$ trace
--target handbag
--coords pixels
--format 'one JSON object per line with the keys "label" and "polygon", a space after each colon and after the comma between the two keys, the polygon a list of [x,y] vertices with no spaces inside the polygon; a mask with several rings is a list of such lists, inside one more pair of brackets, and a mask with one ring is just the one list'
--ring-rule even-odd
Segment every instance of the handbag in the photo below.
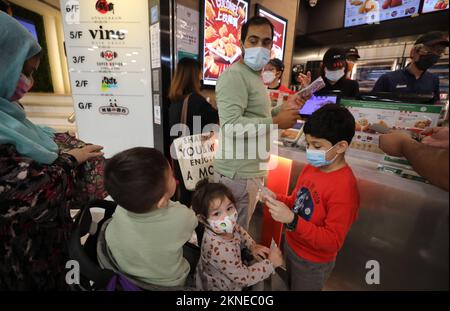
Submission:
{"label": "handbag", "polygon": [[[188,133],[183,133],[181,137],[177,138],[173,142],[178,162],[183,178],[184,185],[187,190],[194,190],[198,182],[204,179],[207,179],[212,181],[214,173],[213,165],[216,147],[216,138],[213,132],[209,133],[192,135],[184,135]],[[190,95],[185,98],[183,103],[180,122],[186,126],[187,122],[188,103]]]}

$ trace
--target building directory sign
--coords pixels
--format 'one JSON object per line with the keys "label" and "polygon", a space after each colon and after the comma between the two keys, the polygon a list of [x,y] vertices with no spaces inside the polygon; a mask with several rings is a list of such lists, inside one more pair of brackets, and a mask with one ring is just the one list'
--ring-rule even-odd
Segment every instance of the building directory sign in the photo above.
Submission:
{"label": "building directory sign", "polygon": [[137,146],[153,147],[153,109],[152,105],[149,24],[149,9],[147,0],[133,0],[133,6],[127,0],[61,0],[61,8],[64,24],[64,36],[79,139],[104,146],[105,155],[109,157],[120,151]]}

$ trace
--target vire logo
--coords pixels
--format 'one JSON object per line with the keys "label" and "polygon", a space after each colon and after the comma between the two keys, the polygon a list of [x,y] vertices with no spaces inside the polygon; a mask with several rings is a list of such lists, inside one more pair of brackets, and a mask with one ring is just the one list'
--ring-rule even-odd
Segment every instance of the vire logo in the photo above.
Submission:
{"label": "vire logo", "polygon": [[107,106],[102,106],[99,108],[99,112],[102,114],[111,115],[128,115],[129,113],[129,109],[125,107],[119,106],[117,104],[117,100],[115,99],[110,99],[109,101],[109,105]]}
{"label": "vire logo", "polygon": [[103,29],[103,26],[99,26],[99,28],[94,30],[90,29],[89,32],[92,38],[92,39],[97,40],[97,39],[102,40],[124,40],[126,37],[127,31],[125,30],[109,30]]}

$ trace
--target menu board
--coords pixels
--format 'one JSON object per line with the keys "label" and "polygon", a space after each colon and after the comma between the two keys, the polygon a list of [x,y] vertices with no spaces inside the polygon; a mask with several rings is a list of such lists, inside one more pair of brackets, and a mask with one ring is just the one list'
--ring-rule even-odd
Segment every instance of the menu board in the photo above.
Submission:
{"label": "menu board", "polygon": [[424,0],[423,9],[422,8],[422,13],[428,13],[438,11],[445,10],[449,8],[449,0]]}
{"label": "menu board", "polygon": [[419,13],[419,9],[421,0],[346,0],[345,17],[345,27],[350,27],[358,25],[379,23],[383,21],[405,17],[411,16]]}
{"label": "menu board", "polygon": [[153,136],[153,112],[152,101],[149,28],[149,9],[147,0],[134,0],[131,6],[127,0],[99,1],[83,0],[60,0],[62,14],[64,22],[64,36],[79,139],[104,146],[105,156],[109,157],[120,151],[138,146],[152,147],[154,143]]}
{"label": "menu board", "polygon": [[281,17],[276,15],[270,11],[259,5],[257,5],[257,15],[268,18],[274,26],[274,30],[273,47],[271,53],[271,59],[276,58],[284,61],[284,55],[286,39],[287,25],[287,20]]}
{"label": "menu board", "polygon": [[205,85],[215,85],[220,74],[235,62],[239,60],[242,54],[239,42],[241,34],[241,27],[247,21],[249,10],[249,5],[248,1],[238,0],[203,0],[203,81]]}
{"label": "menu board", "polygon": [[441,106],[410,104],[403,104],[379,102],[348,100],[342,100],[341,103],[343,106],[347,107],[354,117],[356,122],[355,136],[351,144],[351,148],[366,151],[378,153],[384,153],[379,147],[379,135],[368,127],[373,124],[378,124],[394,130],[406,130],[414,132],[419,132],[428,127],[432,127],[437,126],[442,108]]}

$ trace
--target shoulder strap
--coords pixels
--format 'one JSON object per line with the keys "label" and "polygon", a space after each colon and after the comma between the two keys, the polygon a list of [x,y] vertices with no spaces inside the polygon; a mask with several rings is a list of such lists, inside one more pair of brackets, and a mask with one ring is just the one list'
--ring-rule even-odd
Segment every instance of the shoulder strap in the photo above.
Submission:
{"label": "shoulder strap", "polygon": [[190,93],[189,95],[187,95],[183,102],[182,110],[181,113],[181,117],[180,122],[183,124],[187,124],[187,119],[188,105],[189,99],[191,95]]}

